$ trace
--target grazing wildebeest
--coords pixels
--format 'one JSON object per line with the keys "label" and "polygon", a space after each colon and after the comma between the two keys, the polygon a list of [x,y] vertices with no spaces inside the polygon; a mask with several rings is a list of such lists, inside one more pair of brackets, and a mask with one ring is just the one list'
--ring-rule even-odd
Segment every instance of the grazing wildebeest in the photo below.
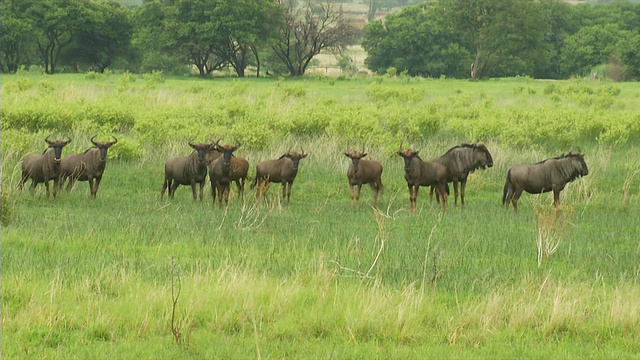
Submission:
{"label": "grazing wildebeest", "polygon": [[97,193],[106,165],[108,148],[116,144],[118,140],[113,135],[114,141],[95,141],[96,135],[89,140],[95,145],[81,154],[70,154],[61,159],[61,186],[68,179],[66,190],[69,191],[73,188],[75,181],[88,181],[90,188],[91,197],[96,198]]}
{"label": "grazing wildebeest", "polygon": [[521,164],[511,166],[507,171],[507,177],[503,193],[503,202],[508,210],[510,201],[512,203],[515,211],[517,212],[517,202],[523,191],[527,191],[529,193],[536,194],[553,191],[554,195],[554,206],[559,206],[559,193],[565,188],[566,184],[573,181],[579,177],[588,175],[588,168],[582,153],[571,153],[548,159],[534,164]]}
{"label": "grazing wildebeest", "polygon": [[49,146],[42,154],[32,154],[25,157],[22,162],[22,176],[18,187],[22,190],[28,178],[32,180],[30,191],[33,194],[37,184],[43,182],[45,185],[47,198],[50,196],[49,180],[54,180],[53,198],[56,198],[60,185],[61,156],[63,147],[70,143],[71,139],[67,137],[67,140],[49,140],[50,134],[45,139]]}
{"label": "grazing wildebeest", "polygon": [[411,208],[411,212],[415,211],[418,192],[420,186],[434,186],[437,193],[442,199],[443,210],[447,211],[447,189],[446,166],[434,161],[428,162],[424,161],[418,156],[419,152],[411,149],[406,150],[400,150],[396,153],[404,159],[405,177],[408,186]]}
{"label": "grazing wildebeest", "polygon": [[221,156],[217,157],[209,166],[209,174],[213,201],[215,202],[217,192],[218,196],[219,208],[222,208],[223,197],[227,206],[228,206],[230,187],[230,182],[233,181],[233,152],[238,149],[240,145],[216,145],[217,151],[221,153]]}
{"label": "grazing wildebeest", "polygon": [[372,206],[377,207],[377,200],[379,192],[383,191],[383,185],[381,179],[383,168],[379,162],[374,160],[367,160],[363,159],[368,153],[357,151],[357,150],[350,153],[345,152],[344,155],[352,160],[347,172],[347,176],[349,181],[349,185],[351,201],[351,205],[354,206],[354,197],[359,207],[359,203],[361,188],[363,184],[369,184],[373,192],[374,196]]}
{"label": "grazing wildebeest", "polygon": [[[468,175],[472,172],[478,169],[483,169],[494,166],[491,154],[485,145],[481,143],[473,144],[461,144],[450,149],[443,155],[431,160],[443,164],[447,169],[447,182],[452,182],[454,189],[454,205],[457,205],[458,195],[458,183],[460,183],[460,193],[461,205],[465,206],[465,189]],[[434,190],[431,186],[430,197],[432,197]]]}
{"label": "grazing wildebeest", "polygon": [[292,184],[298,172],[299,161],[308,156],[302,149],[302,153],[292,152],[289,151],[278,159],[272,160],[265,160],[256,165],[256,176],[251,186],[252,190],[258,184],[257,197],[266,193],[265,187],[270,183],[282,183],[282,194],[283,200],[289,203]]}
{"label": "grazing wildebeest", "polygon": [[[231,172],[230,181],[235,181],[240,197],[242,198],[246,179],[248,174],[249,166],[249,162],[244,158],[233,155],[231,159]],[[217,159],[221,156],[223,152],[216,146],[207,151],[206,157],[207,165],[210,168],[211,163]],[[214,143],[216,144],[221,140],[219,140]]]}
{"label": "grazing wildebeest", "polygon": [[199,193],[199,197],[202,202],[203,196],[203,189],[207,173],[207,165],[205,159],[206,151],[216,144],[209,143],[199,143],[195,144],[189,140],[189,144],[194,150],[190,156],[178,157],[173,157],[166,161],[165,168],[165,177],[161,193],[161,199],[168,187],[169,189],[169,195],[173,200],[176,188],[180,185],[191,185],[194,201],[198,198],[196,191],[196,184],[200,184]]}

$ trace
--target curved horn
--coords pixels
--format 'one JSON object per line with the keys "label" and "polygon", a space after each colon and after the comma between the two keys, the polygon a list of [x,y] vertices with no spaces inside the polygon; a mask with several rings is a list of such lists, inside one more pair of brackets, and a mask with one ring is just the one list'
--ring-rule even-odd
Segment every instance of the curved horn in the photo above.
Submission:
{"label": "curved horn", "polygon": [[118,141],[118,139],[114,136],[112,134],[112,136],[115,141],[111,142],[111,145],[113,145],[117,143]]}
{"label": "curved horn", "polygon": [[64,145],[70,144],[69,143],[73,140],[69,137],[67,136],[66,135],[67,141],[64,142]]}
{"label": "curved horn", "polygon": [[188,146],[189,144],[192,148],[194,146],[193,141],[195,139],[191,139],[190,141],[189,139]]}
{"label": "curved horn", "polygon": [[97,136],[98,135],[94,135],[90,140],[93,144],[97,146],[98,145],[94,140]]}
{"label": "curved horn", "polygon": [[49,139],[51,135],[51,134],[49,135],[43,140],[49,144],[51,144],[52,141],[50,140]]}

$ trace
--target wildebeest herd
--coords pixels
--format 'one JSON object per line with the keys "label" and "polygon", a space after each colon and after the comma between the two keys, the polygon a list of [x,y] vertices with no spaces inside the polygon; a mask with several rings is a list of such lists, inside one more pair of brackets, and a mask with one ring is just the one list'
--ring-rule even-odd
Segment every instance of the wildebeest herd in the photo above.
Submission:
{"label": "wildebeest herd", "polygon": [[[190,185],[194,200],[203,200],[203,189],[208,174],[210,180],[213,202],[218,198],[218,205],[222,208],[222,200],[228,207],[231,182],[235,182],[241,198],[249,168],[249,161],[233,154],[241,145],[221,145],[219,140],[202,143],[187,142],[193,151],[189,156],[173,157],[166,161],[161,196],[169,189],[169,197],[173,199],[178,185]],[[446,212],[448,206],[449,182],[454,184],[454,205],[460,195],[461,206],[465,206],[465,189],[468,176],[472,171],[493,167],[493,159],[487,147],[481,143],[455,145],[442,155],[429,161],[421,160],[418,151],[410,148],[403,151],[402,144],[397,154],[404,159],[405,180],[408,186],[411,212],[415,211],[419,186],[429,186]],[[23,189],[26,182],[31,179],[31,194],[39,183],[45,183],[47,197],[51,196],[48,182],[53,181],[53,197],[55,198],[61,186],[68,180],[66,190],[70,191],[76,181],[89,181],[91,198],[95,198],[106,166],[107,150],[119,141],[96,141],[94,135],[90,140],[93,146],[80,154],[73,154],[62,157],[62,150],[72,140],[50,140],[48,135],[45,141],[48,146],[43,153],[25,156],[22,162],[22,175],[18,188]],[[512,165],[507,171],[502,200],[508,210],[510,202],[516,212],[518,200],[523,191],[534,194],[554,191],[554,206],[559,206],[559,195],[566,185],[589,172],[582,153],[570,153],[531,164]],[[292,186],[298,172],[299,162],[308,155],[303,149],[301,153],[289,151],[277,159],[260,161],[256,166],[256,174],[251,186],[252,190],[257,185],[256,198],[264,197],[270,183],[282,183],[282,200],[289,203]],[[366,159],[367,154],[364,150],[343,153],[351,160],[347,173],[352,207],[359,204],[361,185],[369,184],[373,192],[372,206],[376,208],[378,198],[383,189],[382,179],[383,165],[378,161]],[[199,194],[195,186],[199,184]]]}

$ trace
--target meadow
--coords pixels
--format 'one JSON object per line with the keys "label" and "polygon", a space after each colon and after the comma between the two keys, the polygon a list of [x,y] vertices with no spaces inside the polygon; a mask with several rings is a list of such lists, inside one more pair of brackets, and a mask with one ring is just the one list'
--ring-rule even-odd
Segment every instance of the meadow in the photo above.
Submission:
{"label": "meadow", "polygon": [[[2,76],[2,355],[8,358],[423,358],[636,358],[640,352],[640,175],[640,90],[636,84],[581,81],[542,81],[518,78],[473,82],[450,79],[414,79],[403,77],[326,78],[318,74],[299,79],[170,78],[160,74],[94,74],[49,76],[24,73]],[[243,199],[233,190],[229,208],[221,209],[211,201],[209,185],[203,202],[193,202],[189,188],[180,186],[173,200],[159,198],[166,158],[191,153],[187,141],[217,139],[242,146],[235,153],[250,160],[250,178],[258,161],[302,149],[310,155],[302,160],[289,205],[280,202],[280,184],[272,184],[265,202],[258,202],[248,185]],[[466,208],[452,205],[447,213],[429,200],[428,189],[420,189],[417,213],[410,213],[402,159],[394,153],[401,147],[415,147],[426,160],[441,154],[454,145],[481,140],[493,154],[494,167],[472,173],[467,184]],[[18,190],[21,157],[45,150],[45,136],[73,138],[62,154],[84,152],[94,134],[107,140],[114,134],[120,141],[110,149],[107,168],[96,200],[91,200],[87,183],[77,183],[72,192],[61,191],[57,199],[48,199],[41,184],[33,195]],[[561,207],[554,211],[551,194],[521,196],[518,213],[505,211],[501,201],[506,169],[513,164],[535,162],[578,149],[584,153],[590,174],[569,184],[560,196]],[[363,148],[383,165],[384,194],[377,209],[371,208],[372,193],[365,184],[360,207],[350,206],[345,151]]]}

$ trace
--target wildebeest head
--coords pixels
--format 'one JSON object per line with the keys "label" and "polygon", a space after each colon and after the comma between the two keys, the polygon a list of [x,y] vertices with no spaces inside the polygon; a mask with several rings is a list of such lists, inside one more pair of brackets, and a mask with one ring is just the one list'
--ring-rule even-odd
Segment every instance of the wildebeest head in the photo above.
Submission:
{"label": "wildebeest head", "polygon": [[216,145],[209,143],[194,143],[191,141],[189,141],[189,146],[190,146],[197,152],[198,162],[198,163],[202,164],[205,163],[205,156],[208,149]]}
{"label": "wildebeest head", "polygon": [[293,170],[297,171],[298,170],[299,162],[301,159],[307,157],[308,154],[304,153],[304,149],[300,149],[303,151],[301,153],[295,152],[293,152],[293,153],[289,151],[285,154],[280,157],[281,159],[284,158],[289,158],[293,163]]}
{"label": "wildebeest head", "polygon": [[50,147],[54,149],[54,161],[59,163],[61,160],[62,148],[71,142],[71,138],[67,137],[67,140],[49,140],[50,135],[45,138],[45,142],[47,142],[49,146]]}
{"label": "wildebeest head", "polygon": [[227,169],[230,167],[231,159],[234,151],[238,149],[241,145],[232,145],[229,144],[225,145],[215,145],[217,146],[217,150],[222,153],[223,163],[224,167]]}
{"label": "wildebeest head", "polygon": [[412,159],[415,158],[421,159],[418,157],[419,151],[416,151],[412,149],[408,149],[406,150],[400,150],[396,153],[400,156],[403,157],[405,165],[405,171],[410,171],[410,167]]}
{"label": "wildebeest head", "polygon": [[589,171],[583,155],[579,152],[576,153],[570,152],[566,157],[570,158],[572,166],[578,174],[578,177],[588,175]]}
{"label": "wildebeest head", "polygon": [[492,157],[489,151],[485,145],[481,143],[477,143],[473,145],[473,156],[474,168],[478,169],[478,168],[482,169],[489,168],[493,166],[493,162]]}
{"label": "wildebeest head", "polygon": [[89,140],[99,149],[100,153],[100,160],[102,161],[106,161],[107,153],[107,149],[118,142],[117,138],[115,136],[111,136],[113,137],[115,141],[111,142],[107,141],[94,141],[94,139],[98,136],[96,135],[95,135]]}
{"label": "wildebeest head", "polygon": [[361,159],[367,156],[367,152],[361,152],[356,150],[349,153],[345,152],[344,155],[352,160],[353,168],[355,173],[356,172],[357,173],[359,163]]}

